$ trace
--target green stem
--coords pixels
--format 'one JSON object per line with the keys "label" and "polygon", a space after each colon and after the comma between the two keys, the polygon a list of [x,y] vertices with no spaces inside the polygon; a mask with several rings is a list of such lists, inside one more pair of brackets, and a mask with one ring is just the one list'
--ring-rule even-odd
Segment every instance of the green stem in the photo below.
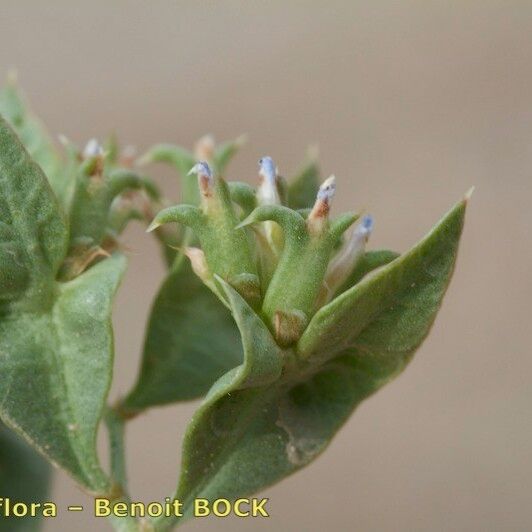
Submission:
{"label": "green stem", "polygon": [[127,476],[125,458],[125,421],[122,416],[109,406],[106,410],[104,419],[106,424],[109,436],[111,470],[111,474],[114,482],[120,486],[123,492],[127,490]]}
{"label": "green stem", "polygon": [[[109,436],[111,476],[114,483],[116,491],[119,495],[112,501],[112,505],[120,502],[131,503],[130,498],[127,492],[127,477],[125,455],[125,419],[121,416],[119,412],[111,407],[107,407],[104,416],[104,420],[106,424]],[[142,532],[151,530],[148,523],[141,522],[132,516],[120,517],[110,514],[109,519],[114,529],[118,532]]]}

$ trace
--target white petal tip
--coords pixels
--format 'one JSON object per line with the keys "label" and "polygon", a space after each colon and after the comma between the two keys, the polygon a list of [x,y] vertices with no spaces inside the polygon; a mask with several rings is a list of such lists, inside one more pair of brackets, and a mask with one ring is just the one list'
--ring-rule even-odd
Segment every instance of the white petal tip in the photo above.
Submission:
{"label": "white petal tip", "polygon": [[360,226],[365,232],[369,233],[373,230],[374,224],[374,220],[372,216],[371,215],[367,215],[362,218]]}
{"label": "white petal tip", "polygon": [[330,201],[333,197],[335,193],[336,189],[336,179],[334,175],[329,176],[321,185],[318,192],[317,197],[320,200],[326,201]]}
{"label": "white petal tip", "polygon": [[88,158],[102,156],[104,155],[104,150],[102,146],[96,138],[91,138],[87,143],[83,151],[83,157]]}
{"label": "white petal tip", "polygon": [[272,183],[274,183],[277,175],[277,168],[273,159],[269,156],[264,156],[258,161],[259,167],[259,173],[263,178]]}
{"label": "white petal tip", "polygon": [[475,189],[475,186],[472,186],[466,193],[464,197],[465,202],[467,203],[471,198]]}
{"label": "white petal tip", "polygon": [[204,161],[200,161],[191,168],[187,175],[196,174],[199,176],[205,176],[209,178],[212,178],[212,172],[208,163]]}

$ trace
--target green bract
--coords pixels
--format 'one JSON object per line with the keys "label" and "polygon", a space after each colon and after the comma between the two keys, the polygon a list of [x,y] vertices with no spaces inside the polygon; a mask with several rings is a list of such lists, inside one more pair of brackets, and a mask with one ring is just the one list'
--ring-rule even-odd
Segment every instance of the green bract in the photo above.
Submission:
{"label": "green bract", "polygon": [[[467,200],[457,203],[420,242],[405,253],[365,250],[373,225],[372,217],[350,213],[331,218],[330,210],[336,184],[332,176],[320,185],[316,161],[312,157],[295,178],[283,180],[270,156],[260,159],[257,189],[246,183],[226,181],[227,165],[243,139],[216,146],[210,135],[199,140],[193,153],[172,145],[157,145],[138,162],[170,162],[181,174],[183,203],[172,207],[150,179],[135,171],[130,150],[121,151],[113,139],[104,147],[93,139],[82,152],[66,140],[64,154],[57,151],[39,121],[31,115],[12,83],[0,95],[0,188],[0,420],[0,482],[12,488],[0,496],[44,498],[48,475],[47,464],[9,430],[16,432],[50,462],[66,470],[86,491],[110,497],[116,502],[128,500],[123,430],[127,419],[157,405],[204,397],[184,435],[182,467],[175,495],[183,504],[184,514],[140,522],[133,518],[113,518],[116,530],[167,530],[190,516],[194,497],[233,499],[249,495],[285,477],[316,459],[360,402],[400,373],[427,335],[439,309],[454,268]],[[125,268],[120,236],[130,219],[146,223],[160,242],[169,271],[155,300],[148,325],[141,368],[135,386],[114,407],[106,406],[114,354],[111,321],[112,301]],[[111,471],[101,467],[94,442],[103,417],[111,442]],[[32,519],[19,529],[32,530],[40,522]]]}

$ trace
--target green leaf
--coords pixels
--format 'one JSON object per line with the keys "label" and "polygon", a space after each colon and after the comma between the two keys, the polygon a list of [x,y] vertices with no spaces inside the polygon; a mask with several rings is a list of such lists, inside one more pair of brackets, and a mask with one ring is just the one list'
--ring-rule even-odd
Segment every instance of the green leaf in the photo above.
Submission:
{"label": "green leaf", "polygon": [[220,175],[224,175],[227,166],[242,146],[246,141],[246,136],[244,135],[233,140],[227,141],[216,147],[214,155],[214,163],[216,170]]}
{"label": "green leaf", "polygon": [[172,165],[180,175],[182,186],[182,196],[183,202],[195,205],[199,204],[199,190],[197,184],[197,179],[195,175],[187,175],[196,162],[194,156],[187,150],[179,146],[168,144],[159,144],[154,146],[140,159],[139,163],[142,164],[153,162],[163,162]]}
{"label": "green leaf", "polygon": [[[30,157],[13,131],[0,116],[0,223],[4,229],[0,231],[0,247],[11,246],[16,248],[16,262],[28,278],[28,284],[23,303],[26,307],[43,308],[51,304],[53,298],[54,282],[57,272],[66,252],[67,238],[67,230],[57,202],[42,170]],[[9,263],[4,253],[0,253],[0,268],[12,269],[13,263]]]}
{"label": "green leaf", "polygon": [[242,361],[242,348],[237,328],[229,312],[218,299],[199,279],[192,271],[188,260],[184,260],[179,269],[170,273],[160,289],[151,312],[144,349],[142,366],[137,384],[125,401],[123,408],[134,411],[157,405],[196,398],[204,395],[215,380]]}
{"label": "green leaf", "polygon": [[236,181],[232,181],[227,183],[229,189],[231,200],[237,204],[242,210],[242,217],[245,218],[257,207],[257,201],[255,189],[248,184]]}
{"label": "green leaf", "polygon": [[0,307],[8,303],[21,297],[28,285],[29,281],[29,273],[24,263],[25,257],[22,246],[16,240],[16,234],[9,225],[0,223]]}
{"label": "green leaf", "polygon": [[42,169],[56,194],[61,197],[64,190],[68,185],[68,176],[63,169],[60,157],[52,142],[49,134],[40,120],[30,110],[14,82],[9,81],[0,92],[0,112],[14,129],[31,156]]}
{"label": "green leaf", "polygon": [[[314,342],[302,345],[329,347],[332,341],[340,342],[342,337],[352,337],[343,330],[358,330],[358,336],[346,345],[341,352],[309,358],[306,350],[296,354],[292,350],[276,351],[274,342],[263,323],[231,289],[225,288],[243,339],[245,350],[245,363],[223,376],[213,387],[191,421],[184,440],[181,478],[176,495],[185,505],[185,518],[190,517],[193,498],[203,497],[211,500],[220,497],[232,499],[249,495],[280,480],[314,460],[326,447],[356,406],[402,370],[430,327],[452,273],[465,209],[464,201],[451,211],[430,234],[409,252],[375,273],[364,278],[358,285],[316,314],[303,338]],[[353,299],[352,291],[373,282],[371,293],[376,296],[375,310],[362,328],[356,326],[360,316],[354,305],[342,307],[327,324],[329,328],[317,328],[323,321],[323,313],[333,316],[331,308],[340,298]],[[159,519],[156,530],[166,530],[175,520]],[[277,363],[285,366],[276,380],[271,369]],[[368,309],[368,303],[357,300]]]}
{"label": "green leaf", "polygon": [[[5,499],[9,498],[12,503],[25,502],[28,506],[32,503],[46,502],[49,488],[51,468],[48,463],[18,436],[0,423],[0,496]],[[16,517],[12,516],[0,518],[0,532],[33,532],[39,530],[41,523],[39,517]]]}
{"label": "green leaf", "polygon": [[344,292],[356,284],[365,276],[372,271],[387,264],[398,257],[400,255],[394,251],[384,250],[374,250],[366,252],[365,253],[356,264],[355,267],[338,292],[339,294]]}
{"label": "green leaf", "polygon": [[312,206],[316,198],[319,186],[319,167],[313,157],[289,183],[288,190],[288,205],[293,209],[303,209]]}
{"label": "green leaf", "polygon": [[[211,496],[213,491],[225,497],[237,492],[247,492],[249,483],[260,481],[256,474],[257,470],[268,470],[268,464],[248,457],[238,464],[238,473],[230,472],[230,477],[219,478],[220,471],[232,466],[233,458],[231,454],[241,449],[240,442],[245,438],[244,429],[249,428],[255,418],[262,417],[263,407],[267,407],[276,387],[268,391],[268,386],[278,381],[283,367],[282,353],[265,325],[239,294],[227,284],[218,278],[230,304],[241,335],[244,348],[244,360],[242,364],[228,372],[215,383],[203,403],[194,415],[184,439],[182,471],[177,494],[187,508],[195,496]],[[244,471],[250,467],[249,475]]]}
{"label": "green leaf", "polygon": [[102,177],[87,175],[81,168],[78,174],[69,215],[70,229],[70,242],[72,247],[81,242],[87,245],[100,245],[109,227],[110,210],[113,200],[123,192],[142,188],[143,184],[141,178],[135,173],[127,169],[114,169],[110,171],[106,168]]}
{"label": "green leaf", "polygon": [[99,465],[95,447],[97,429],[111,381],[113,357],[113,341],[110,316],[112,299],[125,267],[125,258],[117,255],[103,261],[72,281],[56,286],[58,295],[50,310],[43,312],[13,311],[0,321],[0,418],[9,426],[18,432],[51,461],[66,469],[81,485],[93,491],[104,492],[108,489],[107,480]]}
{"label": "green leaf", "polygon": [[[10,305],[5,304],[0,315],[0,417],[4,423],[20,434],[51,461],[66,469],[80,484],[93,491],[107,491],[108,482],[99,465],[95,447],[96,432],[110,384],[112,370],[113,346],[110,314],[112,298],[125,268],[125,259],[118,255],[103,261],[69,283],[58,283],[56,279],[58,270],[65,256],[67,243],[67,230],[57,202],[41,169],[29,156],[13,131],[4,120],[0,118],[0,155],[1,249],[5,251],[6,246],[16,246],[21,269],[27,276],[27,286]],[[5,265],[5,254],[0,253],[2,271]]]}
{"label": "green leaf", "polygon": [[346,349],[353,348],[370,352],[383,350],[406,356],[417,348],[428,333],[444,295],[453,271],[465,214],[466,204],[465,200],[456,205],[429,234],[408,252],[372,274],[366,276],[363,280],[322,308],[316,313],[299,342],[298,349],[303,358],[330,358]]}

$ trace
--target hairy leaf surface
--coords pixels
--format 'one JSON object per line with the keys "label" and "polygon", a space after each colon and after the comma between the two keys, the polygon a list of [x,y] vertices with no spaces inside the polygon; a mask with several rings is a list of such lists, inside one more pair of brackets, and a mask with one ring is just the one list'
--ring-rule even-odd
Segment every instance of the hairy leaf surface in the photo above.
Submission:
{"label": "hairy leaf surface", "polygon": [[182,262],[178,270],[171,272],[163,284],[155,301],[151,314],[144,348],[142,366],[137,384],[126,400],[124,407],[131,410],[141,410],[147,407],[196,398],[205,395],[213,382],[230,369],[238,365],[242,359],[242,349],[238,330],[229,312],[217,298],[199,279],[192,271],[188,259]]}
{"label": "hairy leaf surface", "polygon": [[42,122],[31,112],[25,100],[20,93],[15,83],[9,82],[0,92],[0,112],[13,128],[33,159],[42,169],[57,196],[62,197],[64,191],[68,185],[68,176],[65,172],[60,156],[52,142],[49,134]]}
{"label": "hairy leaf surface", "polygon": [[[25,272],[29,279],[23,305],[37,307],[46,307],[52,301],[55,276],[66,252],[67,229],[64,219],[60,213],[58,204],[42,170],[30,157],[13,131],[0,116],[0,230],[1,244],[16,246],[17,250],[16,260],[21,270]],[[0,257],[0,266],[11,267],[4,252]]]}
{"label": "hairy leaf surface", "polygon": [[[0,318],[0,418],[52,461],[64,468],[81,484],[92,491],[107,490],[107,481],[99,465],[95,448],[96,431],[108,390],[112,371],[113,345],[110,314],[112,299],[125,267],[125,259],[118,255],[103,261],[68,283],[56,282],[57,273],[66,253],[67,229],[56,199],[41,169],[31,158],[11,128],[0,117],[0,217],[0,268],[4,273],[16,261],[23,278],[9,279],[2,291],[2,304]],[[17,251],[10,255],[6,250]]]}
{"label": "hairy leaf surface", "polygon": [[[312,461],[324,450],[338,430],[360,402],[398,374],[405,366],[426,335],[435,317],[453,270],[465,209],[465,202],[461,202],[415,247],[386,266],[363,278],[360,283],[319,311],[312,320],[298,347],[300,352],[279,349],[262,321],[232,289],[224,286],[245,345],[244,363],[218,380],[191,421],[185,437],[181,477],[176,496],[185,502],[189,518],[191,501],[196,497],[214,499],[218,497],[234,498],[246,496],[276,482]],[[165,530],[170,523],[162,518],[158,524],[158,530]],[[364,326],[358,327],[357,319],[363,319]],[[271,372],[280,363],[284,369]]]}
{"label": "hairy leaf surface", "polygon": [[393,251],[382,249],[384,250],[372,250],[364,253],[364,254],[358,262],[346,281],[339,290],[338,293],[343,293],[361,280],[366,275],[374,270],[387,264],[398,257],[400,255]]}
{"label": "hairy leaf surface", "polygon": [[113,358],[113,342],[110,317],[112,299],[125,267],[125,259],[116,255],[98,264],[79,277],[60,286],[58,297],[48,312],[16,311],[0,320],[0,417],[9,426],[21,434],[35,447],[52,461],[67,470],[80,484],[93,491],[105,491],[108,485],[99,465],[95,446],[96,432],[110,384]]}

